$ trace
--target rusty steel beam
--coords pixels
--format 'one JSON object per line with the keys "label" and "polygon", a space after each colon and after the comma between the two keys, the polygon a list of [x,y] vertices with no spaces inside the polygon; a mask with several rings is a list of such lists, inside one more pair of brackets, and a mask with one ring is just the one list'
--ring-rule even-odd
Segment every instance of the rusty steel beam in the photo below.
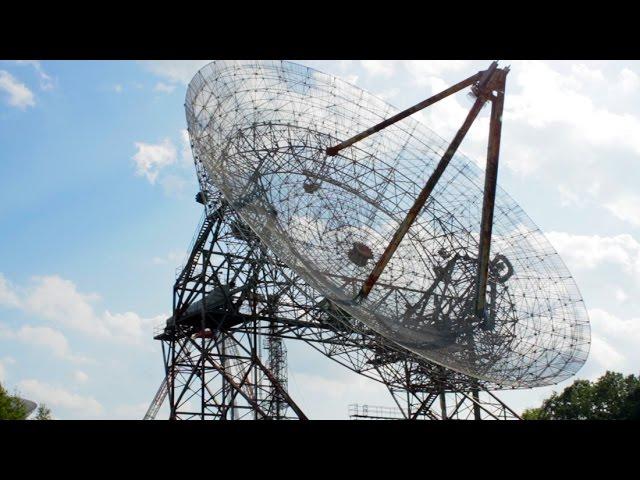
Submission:
{"label": "rusty steel beam", "polygon": [[397,249],[400,243],[420,212],[465,136],[486,101],[485,95],[479,95],[467,116],[463,124],[456,134],[450,145],[433,172],[404,219],[396,231],[391,241],[380,258],[369,276],[361,288],[360,292],[356,298],[361,299],[366,298],[382,273],[388,263]]}
{"label": "rusty steel beam", "polygon": [[326,149],[327,156],[335,156],[343,149],[405,118],[477,82],[482,77],[483,71],[478,73],[419,103],[393,116],[337,145]]}
{"label": "rusty steel beam", "polygon": [[358,301],[367,297],[397,249],[400,243],[424,206],[426,202],[459,146],[487,100],[493,99],[492,92],[504,77],[506,75],[505,70],[498,70],[498,64],[495,60],[486,71],[478,73],[479,79],[472,89],[477,98],[469,112],[464,122],[428,180],[425,186],[416,199],[413,205],[396,231],[391,241],[378,261],[356,297]]}
{"label": "rusty steel beam", "polygon": [[506,68],[501,70],[497,79],[496,94],[492,99],[492,103],[487,154],[482,214],[478,260],[479,264],[476,285],[476,304],[475,313],[477,317],[484,318],[486,303],[486,295],[488,276],[488,271],[496,191],[501,134],[502,118],[504,103],[504,93],[506,85],[506,75],[510,69]]}

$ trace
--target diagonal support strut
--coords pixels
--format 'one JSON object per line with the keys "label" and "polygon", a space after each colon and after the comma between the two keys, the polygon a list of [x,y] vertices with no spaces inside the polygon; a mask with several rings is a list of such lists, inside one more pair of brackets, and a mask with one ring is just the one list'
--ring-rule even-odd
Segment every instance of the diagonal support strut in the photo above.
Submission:
{"label": "diagonal support strut", "polygon": [[435,103],[459,91],[476,83],[482,76],[484,72],[479,72],[437,94],[391,117],[337,145],[326,149],[327,156],[335,156],[342,150],[367,137]]}
{"label": "diagonal support strut", "polygon": [[496,87],[496,93],[492,100],[485,178],[482,215],[478,259],[478,271],[476,285],[476,298],[475,313],[478,318],[485,318],[489,260],[492,234],[493,220],[497,182],[498,168],[501,134],[502,118],[504,103],[504,95],[506,84],[506,79],[509,69],[505,69],[499,71]]}
{"label": "diagonal support strut", "polygon": [[[394,234],[389,244],[361,288],[360,292],[356,297],[357,302],[367,297],[392,257],[404,237],[416,219],[448,165],[486,101],[494,99],[492,93],[500,79],[504,78],[503,72],[509,71],[497,69],[497,62],[493,62],[489,68],[483,72],[478,83],[474,85],[473,90],[477,97],[463,124],[457,133],[414,203]],[[486,278],[485,280],[485,293],[486,291]],[[346,143],[352,143],[350,139]],[[499,134],[497,140],[499,145]],[[495,159],[497,166],[497,155]]]}

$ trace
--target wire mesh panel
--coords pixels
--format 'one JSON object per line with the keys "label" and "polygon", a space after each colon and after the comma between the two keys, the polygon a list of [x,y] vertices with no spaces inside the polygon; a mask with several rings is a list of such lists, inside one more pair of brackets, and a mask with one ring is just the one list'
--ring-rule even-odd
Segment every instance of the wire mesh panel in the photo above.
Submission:
{"label": "wire mesh panel", "polygon": [[398,112],[380,99],[348,83],[297,64],[282,61],[236,62],[213,62],[201,69],[190,83],[186,99],[187,118],[194,154],[205,167],[207,181],[218,187],[232,207],[278,258],[329,300],[333,314],[356,318],[387,338],[429,360],[471,376],[502,385],[523,387],[553,384],[573,375],[587,359],[590,337],[588,318],[578,288],[558,255],[526,213],[499,187],[497,191],[487,297],[487,315],[481,319],[474,315],[475,286],[484,179],[484,172],[462,154],[455,155],[421,212],[367,298],[356,298],[362,285],[449,144],[424,125],[408,118],[339,152],[337,156],[326,156],[326,149]]}

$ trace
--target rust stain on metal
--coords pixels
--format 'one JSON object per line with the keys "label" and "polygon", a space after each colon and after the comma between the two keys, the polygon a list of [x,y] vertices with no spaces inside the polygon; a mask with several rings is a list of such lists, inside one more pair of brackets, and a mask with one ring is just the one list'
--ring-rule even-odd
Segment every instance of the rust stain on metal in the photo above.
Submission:
{"label": "rust stain on metal", "polygon": [[476,300],[475,315],[483,318],[486,305],[486,296],[491,242],[496,191],[501,136],[502,116],[504,104],[504,93],[508,68],[500,71],[495,85],[496,95],[492,99],[492,104],[486,165],[483,203],[478,260],[478,269],[476,285]]}
{"label": "rust stain on metal", "polygon": [[326,154],[329,156],[335,156],[343,149],[391,125],[461,90],[475,83],[481,77],[482,71],[472,76],[433,96],[395,115],[335,146],[326,148]]}
{"label": "rust stain on metal", "polygon": [[[364,283],[356,299],[362,299],[367,297],[397,249],[399,245],[419,214],[474,121],[487,100],[493,100],[493,91],[499,84],[506,74],[504,70],[497,70],[497,62],[493,62],[489,68],[462,82],[466,82],[473,78],[479,79],[473,90],[477,98],[468,115],[433,172],[411,208],[398,228],[389,244]],[[368,136],[369,130],[360,134],[361,138]],[[352,139],[342,143],[347,144],[353,143]],[[497,139],[499,145],[499,133]],[[495,188],[493,196],[495,199]]]}

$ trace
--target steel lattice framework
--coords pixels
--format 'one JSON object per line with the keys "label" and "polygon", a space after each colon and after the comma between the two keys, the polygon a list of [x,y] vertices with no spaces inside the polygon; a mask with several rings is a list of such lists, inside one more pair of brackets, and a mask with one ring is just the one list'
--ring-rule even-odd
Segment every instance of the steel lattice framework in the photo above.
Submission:
{"label": "steel lattice framework", "polygon": [[[229,211],[262,252],[262,285],[282,284],[283,293],[264,293],[279,299],[268,307],[275,323],[280,315],[323,325],[343,325],[328,331],[339,337],[334,343],[321,334],[320,349],[363,374],[373,372],[393,390],[395,366],[402,362],[420,366],[425,386],[440,382],[450,389],[460,377],[462,390],[470,391],[470,377],[478,378],[473,389],[495,386],[528,387],[558,383],[575,373],[587,359],[590,337],[588,319],[579,291],[561,259],[533,222],[503,190],[497,188],[487,286],[487,308],[474,315],[474,294],[479,270],[478,249],[482,247],[484,173],[468,158],[455,152],[430,193],[429,198],[369,294],[359,295],[374,262],[380,258],[424,185],[452,146],[423,125],[409,118],[336,151],[334,145],[398,113],[394,107],[346,82],[291,62],[212,62],[197,73],[187,89],[186,107],[189,132],[203,192],[208,192],[207,203],[220,189]],[[305,336],[288,324],[293,337]],[[416,404],[429,404],[430,392]],[[395,384],[405,389],[407,382],[398,380]]]}
{"label": "steel lattice framework", "polygon": [[337,312],[292,270],[269,254],[266,247],[207,181],[207,173],[196,159],[203,190],[198,199],[207,198],[205,213],[194,238],[187,262],[178,275],[174,288],[174,315],[156,331],[155,338],[162,342],[166,376],[144,419],[154,419],[163,401],[168,398],[171,419],[306,419],[305,415],[286,391],[286,341],[302,341],[349,369],[386,385],[403,419],[439,419],[458,418],[497,419],[519,417],[488,390],[498,386],[471,378],[429,362],[413,353],[394,344],[352,317]]}

